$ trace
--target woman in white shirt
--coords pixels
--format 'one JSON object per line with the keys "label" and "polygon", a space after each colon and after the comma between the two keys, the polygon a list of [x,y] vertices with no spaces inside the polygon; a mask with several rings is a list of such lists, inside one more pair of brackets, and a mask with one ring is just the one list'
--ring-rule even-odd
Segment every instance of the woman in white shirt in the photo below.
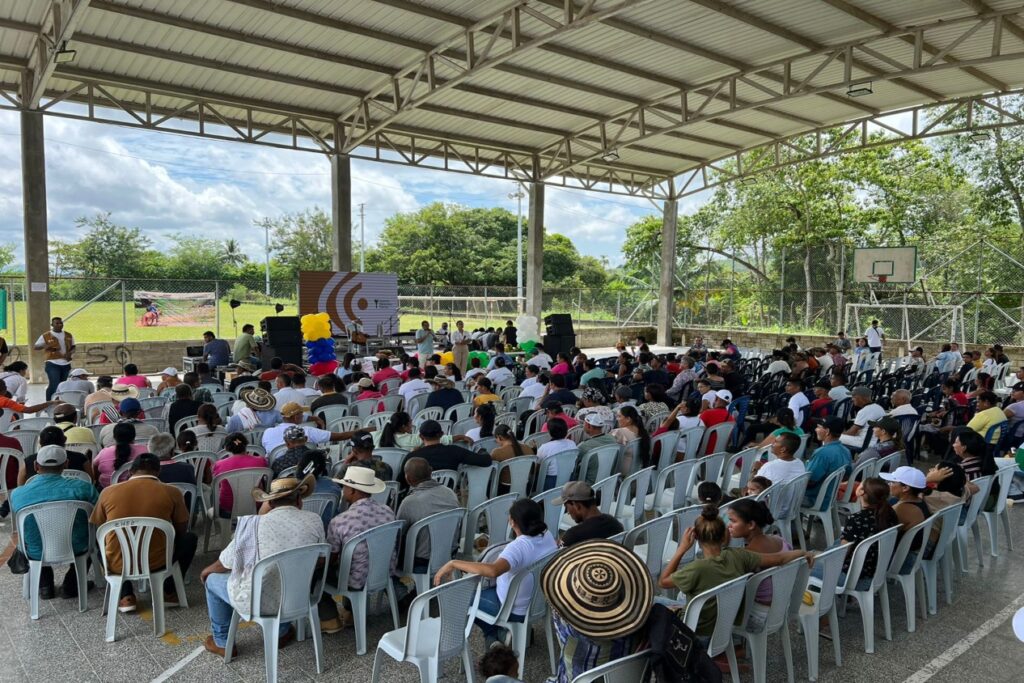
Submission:
{"label": "woman in white shirt", "polygon": [[567,437],[568,428],[564,420],[553,418],[548,420],[546,424],[551,440],[541,445],[537,451],[538,461],[541,468],[546,467],[546,477],[544,483],[544,491],[555,487],[558,476],[558,461],[554,456],[564,451],[577,448],[577,444]]}
{"label": "woman in white shirt", "polygon": [[[399,448],[409,451],[416,449],[423,445],[422,439],[413,430],[413,423],[410,415],[402,410],[391,415],[388,423],[380,430],[371,432],[375,447]],[[444,445],[450,445],[455,442],[472,443],[471,439],[465,435],[453,436],[446,434],[441,437],[440,443]]]}
{"label": "woman in white shirt", "polygon": [[455,364],[461,373],[467,369],[469,354],[469,344],[471,337],[469,333],[464,330],[464,322],[460,320],[456,322],[456,329],[451,333],[452,351]]}
{"label": "woman in white shirt", "polygon": [[[527,498],[521,498],[512,505],[509,512],[510,521],[515,537],[503,550],[494,562],[475,562],[460,560],[450,560],[434,576],[434,586],[440,585],[446,576],[457,570],[496,580],[496,586],[481,590],[478,609],[490,615],[497,615],[508,595],[509,587],[513,579],[523,570],[557,550],[557,545],[543,518],[543,509],[539,503]],[[534,585],[533,577],[527,576],[521,584],[511,612],[512,616],[522,618],[526,615],[535,590],[540,588]],[[477,619],[476,623],[484,633],[487,648],[500,640],[503,629]]]}
{"label": "woman in white shirt", "polygon": [[24,403],[26,399],[28,385],[26,377],[28,370],[28,365],[22,361],[16,361],[4,367],[4,371],[0,376],[12,398],[19,403]]}
{"label": "woman in white shirt", "polygon": [[483,438],[493,437],[496,412],[492,404],[487,403],[477,407],[475,411],[474,418],[479,426],[471,429],[466,433],[466,437],[475,442]]}

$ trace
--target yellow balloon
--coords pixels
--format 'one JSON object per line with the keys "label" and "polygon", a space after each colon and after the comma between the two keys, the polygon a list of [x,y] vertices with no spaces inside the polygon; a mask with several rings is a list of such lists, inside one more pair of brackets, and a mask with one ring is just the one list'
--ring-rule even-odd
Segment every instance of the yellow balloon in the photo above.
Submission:
{"label": "yellow balloon", "polygon": [[313,314],[308,314],[301,317],[300,324],[303,335],[304,341],[313,341],[331,336],[331,328],[329,315],[324,312]]}
{"label": "yellow balloon", "polygon": [[441,363],[444,365],[455,362],[453,352],[449,351],[441,354]]}

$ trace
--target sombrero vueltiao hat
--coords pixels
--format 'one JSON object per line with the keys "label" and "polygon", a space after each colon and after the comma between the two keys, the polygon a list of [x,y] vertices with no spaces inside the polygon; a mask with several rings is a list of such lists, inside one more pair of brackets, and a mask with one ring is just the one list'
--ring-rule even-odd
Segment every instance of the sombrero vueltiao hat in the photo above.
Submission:
{"label": "sombrero vueltiao hat", "polygon": [[255,411],[264,411],[271,410],[276,404],[274,396],[269,392],[258,387],[243,387],[239,392],[239,397],[246,405]]}
{"label": "sombrero vueltiao hat", "polygon": [[293,477],[280,478],[272,481],[268,492],[258,487],[252,488],[252,495],[255,501],[259,503],[290,497],[305,498],[314,491],[316,483],[315,477],[311,474],[300,480]]}
{"label": "sombrero vueltiao hat", "polygon": [[646,623],[653,602],[654,590],[653,581],[643,561],[633,552],[614,542],[600,539],[580,543],[558,553],[541,573],[542,590],[552,606],[567,623],[586,637],[604,640],[615,639],[637,631]]}

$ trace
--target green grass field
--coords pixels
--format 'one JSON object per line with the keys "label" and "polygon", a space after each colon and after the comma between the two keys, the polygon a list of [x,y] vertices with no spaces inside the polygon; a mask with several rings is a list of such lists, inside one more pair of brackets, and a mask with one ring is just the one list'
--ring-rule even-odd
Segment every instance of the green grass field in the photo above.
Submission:
{"label": "green grass field", "polygon": [[[125,340],[122,302],[94,302],[69,319],[71,314],[82,306],[82,301],[52,301],[50,315],[65,317],[67,328],[79,343],[117,342],[178,341],[199,343],[203,332],[209,330],[218,331],[215,319],[203,324],[184,326],[160,325],[148,327],[140,325],[141,310],[128,306],[127,335]],[[19,301],[15,306],[15,314],[13,322],[9,306],[7,328],[4,335],[9,344],[24,344],[35,340],[44,330],[27,330],[26,306]],[[257,326],[264,317],[275,315],[273,304],[245,304],[234,310],[239,330],[243,324],[251,323]],[[236,337],[232,320],[232,310],[225,301],[220,301],[219,336],[230,339]],[[400,319],[400,330],[407,331],[418,329],[422,320],[431,318],[426,312],[404,313]],[[508,317],[498,316],[490,319],[467,317],[461,318],[469,329],[502,325]],[[435,312],[433,320],[435,328],[446,320],[454,328],[454,319],[449,321],[449,316]],[[296,315],[296,303],[282,302],[286,308],[280,315]]]}

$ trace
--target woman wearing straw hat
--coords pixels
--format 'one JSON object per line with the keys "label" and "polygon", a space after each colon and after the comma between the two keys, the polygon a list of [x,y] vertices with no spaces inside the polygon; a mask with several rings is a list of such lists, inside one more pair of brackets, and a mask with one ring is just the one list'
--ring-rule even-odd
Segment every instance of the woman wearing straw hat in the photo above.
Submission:
{"label": "woman wearing straw hat", "polygon": [[[518,499],[510,508],[509,515],[515,539],[506,546],[495,562],[475,562],[459,560],[450,560],[435,574],[434,585],[440,585],[445,576],[456,570],[497,580],[496,586],[482,590],[478,609],[492,615],[497,615],[505,599],[512,579],[522,570],[557,550],[557,546],[543,519],[543,511],[540,504],[530,499]],[[522,582],[509,620],[523,622],[535,589],[530,576]],[[488,647],[504,639],[505,629],[477,620],[476,624],[482,629]]]}
{"label": "woman wearing straw hat", "polygon": [[614,542],[601,539],[581,542],[555,556],[541,574],[541,587],[551,607],[552,620],[562,649],[555,681],[566,683],[587,670],[631,654],[642,639],[645,624],[653,602],[654,583],[642,560],[633,552]]}

